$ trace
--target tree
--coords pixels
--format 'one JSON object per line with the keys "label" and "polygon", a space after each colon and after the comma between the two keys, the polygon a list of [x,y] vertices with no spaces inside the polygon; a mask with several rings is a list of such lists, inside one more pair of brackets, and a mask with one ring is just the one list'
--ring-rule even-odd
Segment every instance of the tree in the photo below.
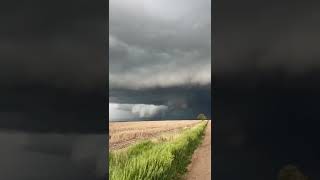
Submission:
{"label": "tree", "polygon": [[288,165],[284,167],[280,170],[278,178],[278,180],[308,180],[308,179],[296,166],[290,165]]}
{"label": "tree", "polygon": [[202,113],[200,113],[197,117],[198,120],[203,120],[201,121],[206,120],[207,120],[207,117]]}

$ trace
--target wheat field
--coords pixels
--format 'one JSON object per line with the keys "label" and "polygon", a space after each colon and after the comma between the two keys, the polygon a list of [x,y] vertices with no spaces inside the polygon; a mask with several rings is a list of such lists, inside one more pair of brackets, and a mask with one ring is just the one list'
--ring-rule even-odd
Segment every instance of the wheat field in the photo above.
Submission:
{"label": "wheat field", "polygon": [[179,133],[181,130],[189,128],[194,126],[200,122],[199,120],[174,120],[170,121],[146,121],[124,122],[109,122],[109,150],[116,150],[124,148],[140,140],[144,139],[148,139],[160,136],[161,135],[171,133],[169,134]]}

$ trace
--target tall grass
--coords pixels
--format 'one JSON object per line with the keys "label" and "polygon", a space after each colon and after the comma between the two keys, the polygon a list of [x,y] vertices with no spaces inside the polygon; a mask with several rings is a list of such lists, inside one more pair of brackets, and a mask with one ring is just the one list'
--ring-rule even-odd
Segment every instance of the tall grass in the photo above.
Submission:
{"label": "tall grass", "polygon": [[202,122],[194,127],[183,132],[177,137],[171,140],[162,142],[155,143],[150,140],[141,142],[130,147],[123,151],[119,151],[109,152],[109,178],[113,180],[165,180],[178,179],[186,172],[186,168],[189,163],[194,151],[201,142],[207,122]]}

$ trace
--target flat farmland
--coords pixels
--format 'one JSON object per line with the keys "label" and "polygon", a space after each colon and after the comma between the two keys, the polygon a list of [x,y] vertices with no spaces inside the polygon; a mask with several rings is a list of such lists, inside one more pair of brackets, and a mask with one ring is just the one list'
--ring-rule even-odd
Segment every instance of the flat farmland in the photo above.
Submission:
{"label": "flat farmland", "polygon": [[201,121],[198,120],[174,120],[170,121],[145,121],[123,122],[109,122],[109,150],[116,150],[124,148],[140,140],[145,139],[155,138],[164,134],[171,134],[178,133],[184,129],[193,127]]}

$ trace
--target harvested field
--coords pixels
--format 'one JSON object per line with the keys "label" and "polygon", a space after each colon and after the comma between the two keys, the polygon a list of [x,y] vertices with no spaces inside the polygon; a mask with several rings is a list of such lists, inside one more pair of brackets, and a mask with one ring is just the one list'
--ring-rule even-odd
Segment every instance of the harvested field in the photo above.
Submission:
{"label": "harvested field", "polygon": [[177,120],[173,121],[148,121],[126,122],[109,122],[109,150],[115,150],[119,149],[124,148],[138,141],[138,140],[154,138],[163,134],[170,133],[176,133],[184,129],[189,128],[194,126],[200,122],[199,120]]}

